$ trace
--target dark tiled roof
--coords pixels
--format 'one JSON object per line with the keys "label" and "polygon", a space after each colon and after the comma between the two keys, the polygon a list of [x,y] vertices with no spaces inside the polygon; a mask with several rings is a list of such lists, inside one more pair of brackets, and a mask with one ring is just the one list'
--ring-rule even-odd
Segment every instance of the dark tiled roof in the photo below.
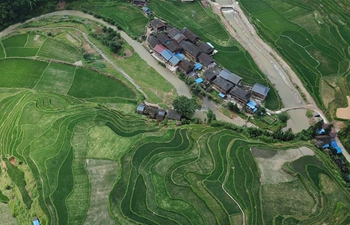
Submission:
{"label": "dark tiled roof", "polygon": [[154,29],[158,29],[162,28],[166,26],[162,21],[158,19],[155,19],[151,21],[151,25]]}
{"label": "dark tiled roof", "polygon": [[264,86],[260,84],[257,83],[253,86],[252,91],[253,92],[255,92],[266,97],[270,89],[270,88]]}
{"label": "dark tiled roof", "polygon": [[199,62],[205,66],[207,66],[211,63],[216,61],[212,58],[212,57],[205,53],[201,53],[198,57]]}
{"label": "dark tiled roof", "polygon": [[198,38],[199,40],[199,37],[193,33],[193,32],[186,28],[185,27],[182,31],[182,32],[186,37],[188,39],[192,42],[195,42]]}
{"label": "dark tiled roof", "polygon": [[314,137],[316,138],[314,139],[322,141],[326,144],[331,144],[332,138],[331,136],[327,135],[319,135]]}
{"label": "dark tiled roof", "polygon": [[145,105],[141,104],[139,104],[137,108],[137,112],[140,113],[144,113],[145,107]]}
{"label": "dark tiled roof", "polygon": [[239,87],[235,86],[230,92],[230,94],[234,97],[241,99],[243,101],[248,102],[251,96],[251,94],[247,91],[246,91],[243,89]]}
{"label": "dark tiled roof", "polygon": [[170,42],[170,38],[164,33],[159,33],[157,36],[157,38],[163,45]]}
{"label": "dark tiled roof", "polygon": [[167,31],[167,32],[169,36],[170,37],[174,39],[174,38],[177,34],[181,34],[180,30],[179,30],[176,28],[172,28],[172,29]]}
{"label": "dark tiled roof", "polygon": [[198,48],[198,47],[191,43],[187,41],[182,41],[180,44],[181,47],[187,52],[196,57],[200,54],[200,52]]}
{"label": "dark tiled roof", "polygon": [[224,69],[220,72],[219,76],[225,79],[226,80],[227,80],[236,85],[239,84],[242,79],[241,77],[225,69]]}
{"label": "dark tiled roof", "polygon": [[154,36],[149,36],[148,38],[148,42],[151,47],[153,48],[158,44],[160,44],[160,41]]}
{"label": "dark tiled roof", "polygon": [[178,52],[182,50],[182,47],[177,43],[173,41],[171,41],[171,42],[165,45],[170,51],[174,52]]}
{"label": "dark tiled roof", "polygon": [[160,121],[164,120],[164,119],[166,112],[164,109],[159,109],[157,116],[156,114],[156,119]]}
{"label": "dark tiled roof", "polygon": [[199,50],[204,53],[209,54],[210,54],[215,50],[206,43],[202,42],[199,46]]}
{"label": "dark tiled roof", "polygon": [[203,74],[205,78],[206,79],[211,81],[212,80],[216,78],[216,76],[220,73],[216,73],[214,70],[208,69],[210,70],[206,70]]}
{"label": "dark tiled roof", "polygon": [[186,73],[188,73],[192,71],[194,67],[193,65],[194,64],[187,60],[182,60],[178,65],[180,69]]}
{"label": "dark tiled roof", "polygon": [[226,92],[228,92],[233,86],[234,85],[221,77],[217,77],[213,82],[214,84]]}
{"label": "dark tiled roof", "polygon": [[181,114],[173,110],[169,110],[167,114],[168,115],[168,119],[176,120],[180,121],[181,119]]}

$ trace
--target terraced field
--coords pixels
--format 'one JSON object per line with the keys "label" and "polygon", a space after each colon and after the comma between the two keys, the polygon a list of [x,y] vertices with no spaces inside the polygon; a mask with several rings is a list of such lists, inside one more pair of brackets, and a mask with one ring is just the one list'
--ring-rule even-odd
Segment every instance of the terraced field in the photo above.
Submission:
{"label": "terraced field", "polygon": [[349,76],[349,63],[350,58],[348,50],[350,43],[350,29],[346,24],[350,23],[350,18],[348,14],[349,7],[347,1],[304,1],[300,0],[292,1],[268,0],[261,1],[253,0],[241,0],[240,3],[249,14],[251,20],[259,30],[259,34],[268,42],[276,48],[280,53],[290,64],[299,76],[307,89],[311,94],[317,103],[319,107],[328,108],[331,114],[335,116],[335,109],[346,105],[346,97],[349,93],[350,84],[347,79]]}

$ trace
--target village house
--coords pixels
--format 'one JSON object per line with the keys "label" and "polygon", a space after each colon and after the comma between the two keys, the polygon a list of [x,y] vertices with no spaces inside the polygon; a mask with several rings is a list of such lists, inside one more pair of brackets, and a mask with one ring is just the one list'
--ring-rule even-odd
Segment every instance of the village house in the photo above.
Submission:
{"label": "village house", "polygon": [[34,217],[32,220],[33,225],[40,225],[40,223],[38,219],[39,218]]}
{"label": "village house", "polygon": [[217,77],[213,82],[214,86],[221,92],[225,94],[226,94],[232,89],[234,85],[230,82],[226,80],[221,77]]}
{"label": "village house", "polygon": [[156,119],[159,121],[163,121],[165,117],[166,113],[167,112],[163,109],[159,109],[157,116],[156,114]]}
{"label": "village house", "polygon": [[193,71],[194,68],[193,63],[189,62],[191,61],[186,60],[182,60],[178,65],[178,67],[180,70],[181,71],[186,74],[187,74]]}
{"label": "village house", "polygon": [[211,46],[204,42],[201,42],[199,46],[198,46],[200,51],[203,53],[205,53],[209,55],[213,53],[214,49],[214,48],[211,47]]}
{"label": "village house", "polygon": [[148,116],[153,119],[154,119],[158,113],[158,107],[154,106],[150,106],[146,105],[144,112],[144,114],[150,115]]}
{"label": "village house", "polygon": [[268,94],[268,93],[270,89],[270,88],[264,86],[260,84],[256,83],[253,87],[252,89],[252,93],[253,97],[258,98],[256,99],[264,100]]}
{"label": "village house", "polygon": [[213,70],[211,69],[207,69],[209,70],[204,71],[203,75],[205,79],[206,80],[210,82],[212,82],[215,78],[216,80],[216,78],[219,73],[217,73]]}
{"label": "village house", "polygon": [[199,37],[190,30],[188,28],[184,28],[182,31],[183,35],[190,41],[193,43],[197,43],[195,42],[199,41]]}
{"label": "village house", "polygon": [[151,21],[150,24],[152,29],[159,32],[160,31],[164,31],[166,28],[165,22],[164,24],[161,20],[157,19],[155,19]]}
{"label": "village house", "polygon": [[168,48],[166,48],[166,47],[161,44],[157,44],[154,48],[155,53],[159,56],[157,57],[162,57],[161,53]]}
{"label": "village house", "polygon": [[144,114],[145,109],[145,105],[143,104],[139,104],[137,107],[137,113],[140,114]]}
{"label": "village house", "polygon": [[180,121],[181,119],[181,114],[177,112],[174,110],[169,110],[167,114],[168,119],[173,120],[175,120]]}
{"label": "village house", "polygon": [[165,44],[165,45],[171,52],[176,53],[180,52],[182,51],[182,47],[177,43],[175,41],[171,41],[171,42]]}
{"label": "village house", "polygon": [[157,45],[161,43],[160,42],[155,36],[151,35],[150,35],[147,40],[150,47],[153,48]]}
{"label": "village house", "polygon": [[250,99],[251,95],[251,93],[237,86],[234,86],[230,92],[229,92],[232,97],[238,102],[244,105],[248,103]]}
{"label": "village house", "polygon": [[220,72],[219,77],[220,77],[230,82],[236,86],[239,86],[241,84],[242,80],[243,79],[239,76],[233,73],[232,73],[226,69],[224,69]]}
{"label": "village house", "polygon": [[214,66],[215,65],[215,61],[212,57],[205,53],[201,53],[198,57],[199,62],[204,66],[206,67],[210,67],[212,65]]}
{"label": "village house", "polygon": [[160,43],[164,45],[168,43],[170,43],[171,39],[164,33],[160,33],[156,36],[157,38],[160,42]]}
{"label": "village house", "polygon": [[178,43],[183,42],[181,41],[188,39],[176,28],[174,28],[168,31],[167,32],[169,37],[170,37],[175,41]]}
{"label": "village house", "polygon": [[187,41],[182,41],[180,44],[180,45],[183,49],[186,56],[193,61],[197,61],[197,57],[199,56],[200,52],[198,48],[198,47],[191,43]]}
{"label": "village house", "polygon": [[146,15],[150,15],[151,13],[150,9],[148,7],[144,6],[142,9],[143,11]]}
{"label": "village house", "polygon": [[142,7],[146,5],[146,0],[133,0],[132,4],[136,6],[138,6]]}

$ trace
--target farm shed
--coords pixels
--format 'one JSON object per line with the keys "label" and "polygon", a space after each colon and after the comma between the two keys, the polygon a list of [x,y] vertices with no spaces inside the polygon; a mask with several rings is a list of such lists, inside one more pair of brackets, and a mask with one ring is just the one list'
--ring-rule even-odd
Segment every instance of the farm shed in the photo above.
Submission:
{"label": "farm shed", "polygon": [[220,91],[225,94],[226,94],[232,89],[234,85],[221,77],[217,77],[213,82],[214,86]]}
{"label": "farm shed", "polygon": [[142,9],[144,13],[146,13],[148,15],[152,14],[151,13],[150,9],[148,7],[144,6]]}
{"label": "farm shed", "polygon": [[139,104],[137,107],[137,113],[139,114],[143,114],[145,110],[145,107],[147,107],[143,104]]}
{"label": "farm shed", "polygon": [[235,86],[230,92],[231,95],[234,99],[242,104],[245,104],[249,102],[251,95],[249,92],[239,87]]}
{"label": "farm shed", "polygon": [[252,95],[257,98],[263,100],[265,99],[270,89],[270,88],[264,86],[260,84],[257,83],[253,86],[252,91]]}
{"label": "farm shed", "polygon": [[212,58],[212,57],[205,53],[201,53],[198,57],[199,62],[205,66],[207,67],[210,64],[216,61]]}
{"label": "farm shed", "polygon": [[158,107],[154,106],[146,106],[144,113],[148,115],[149,115],[149,117],[154,119],[158,113]]}
{"label": "farm shed", "polygon": [[186,41],[182,41],[180,44],[180,45],[183,49],[185,51],[185,55],[189,58],[194,61],[197,61],[197,57],[199,56],[200,52],[197,46],[196,46],[190,42]]}
{"label": "farm shed", "polygon": [[156,45],[160,44],[160,42],[155,36],[150,35],[148,38],[148,41],[147,39],[149,46],[151,46],[153,49]]}
{"label": "farm shed", "polygon": [[239,85],[241,83],[242,79],[241,77],[233,73],[232,73],[226,69],[224,69],[219,73],[219,77],[220,77],[230,82],[235,85]]}
{"label": "farm shed", "polygon": [[157,39],[161,42],[161,44],[165,45],[166,43],[170,43],[171,39],[164,33],[160,33],[157,35]]}
{"label": "farm shed", "polygon": [[181,61],[178,65],[179,69],[186,74],[191,73],[189,72],[193,71],[194,67],[192,63],[191,62],[187,60],[185,60]]}
{"label": "farm shed", "polygon": [[156,119],[159,121],[163,121],[165,117],[166,111],[163,109],[159,109],[157,116],[156,114]]}
{"label": "farm shed", "polygon": [[176,53],[181,51],[182,49],[182,48],[179,44],[174,41],[172,41],[164,45],[171,51],[171,52]]}
{"label": "farm shed", "polygon": [[183,35],[189,40],[193,43],[196,43],[199,39],[199,37],[190,30],[188,28],[184,28],[182,31]]}
{"label": "farm shed", "polygon": [[209,55],[213,53],[214,49],[215,48],[213,48],[206,43],[204,42],[203,42],[198,46],[200,51],[203,53],[209,54]]}
{"label": "farm shed", "polygon": [[169,110],[167,114],[168,118],[169,119],[173,120],[177,120],[180,121],[181,119],[181,114],[173,110]]}
{"label": "farm shed", "polygon": [[155,19],[151,21],[150,24],[153,29],[158,31],[162,31],[166,29],[166,25],[160,20],[159,19]]}
{"label": "farm shed", "polygon": [[246,110],[251,113],[255,113],[258,109],[257,103],[255,101],[251,100],[246,104]]}

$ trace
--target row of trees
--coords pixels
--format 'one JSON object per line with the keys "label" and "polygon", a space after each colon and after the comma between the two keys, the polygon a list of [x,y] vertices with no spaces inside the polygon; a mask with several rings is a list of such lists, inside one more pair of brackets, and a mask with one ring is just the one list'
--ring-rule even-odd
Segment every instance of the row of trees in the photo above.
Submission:
{"label": "row of trees", "polygon": [[119,53],[123,46],[123,41],[119,33],[111,28],[103,27],[103,32],[99,34],[97,33],[93,33],[90,35],[98,39],[105,45],[109,47],[113,53]]}

